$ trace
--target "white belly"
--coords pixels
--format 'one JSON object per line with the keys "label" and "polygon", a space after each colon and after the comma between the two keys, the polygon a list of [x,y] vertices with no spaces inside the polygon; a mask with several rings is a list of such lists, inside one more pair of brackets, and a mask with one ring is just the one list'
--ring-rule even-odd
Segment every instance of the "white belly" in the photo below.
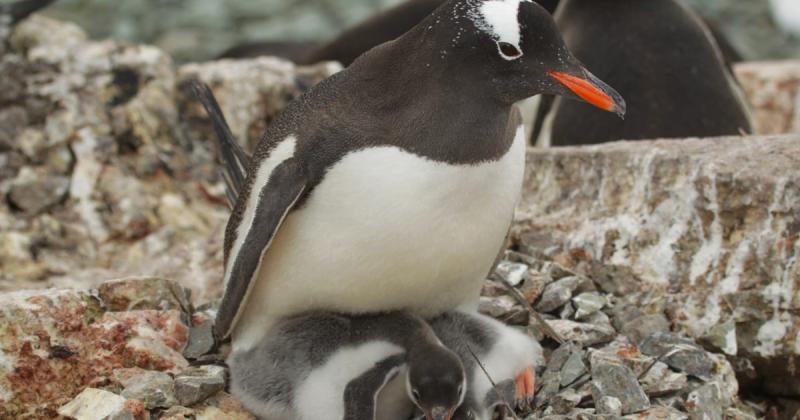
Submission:
{"label": "white belly", "polygon": [[525,160],[525,131],[521,126],[508,153],[501,159],[476,165],[450,165],[431,161],[393,147],[370,148],[350,154],[332,167],[301,209],[292,212],[285,220],[266,255],[240,321],[234,332],[234,348],[247,349],[259,340],[272,320],[285,315],[316,309],[355,313],[408,309],[424,315],[431,315],[477,302],[480,287],[504,241],[520,194]]}

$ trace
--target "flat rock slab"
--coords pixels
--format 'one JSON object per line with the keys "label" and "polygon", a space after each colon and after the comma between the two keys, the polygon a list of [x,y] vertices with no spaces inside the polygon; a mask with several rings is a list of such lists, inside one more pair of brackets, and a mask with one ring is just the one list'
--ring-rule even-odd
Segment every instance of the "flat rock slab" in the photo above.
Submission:
{"label": "flat rock slab", "polygon": [[584,148],[572,147],[529,151],[523,199],[518,209],[516,225],[512,228],[512,240],[522,252],[549,257],[596,280],[608,290],[623,296],[642,290],[665,292],[664,309],[681,328],[696,338],[707,337],[728,354],[751,358],[758,373],[771,379],[765,385],[769,392],[800,396],[800,372],[785,372],[785,366],[799,366],[800,319],[795,315],[800,307],[800,295],[792,292],[800,283],[800,217],[800,136],[781,136],[622,142]]}

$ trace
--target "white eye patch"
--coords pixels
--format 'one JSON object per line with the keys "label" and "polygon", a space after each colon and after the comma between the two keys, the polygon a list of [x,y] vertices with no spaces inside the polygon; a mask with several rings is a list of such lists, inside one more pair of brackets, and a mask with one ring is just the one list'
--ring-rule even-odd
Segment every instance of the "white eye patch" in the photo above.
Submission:
{"label": "white eye patch", "polygon": [[522,56],[522,51],[520,47],[521,37],[521,30],[518,15],[520,3],[525,2],[530,2],[533,0],[489,0],[483,2],[478,6],[476,15],[474,20],[477,27],[491,35],[498,45],[498,50],[503,58],[510,60],[518,58]]}

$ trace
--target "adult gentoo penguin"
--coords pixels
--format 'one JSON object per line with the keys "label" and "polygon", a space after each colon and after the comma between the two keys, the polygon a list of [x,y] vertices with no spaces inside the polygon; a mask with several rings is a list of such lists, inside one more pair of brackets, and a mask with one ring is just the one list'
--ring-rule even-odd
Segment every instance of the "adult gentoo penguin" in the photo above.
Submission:
{"label": "adult gentoo penguin", "polygon": [[281,317],[316,309],[347,313],[366,313],[405,309],[424,315],[434,315],[464,305],[477,304],[480,286],[505,238],[521,188],[525,144],[518,118],[510,109],[515,101],[541,93],[577,96],[605,110],[624,114],[624,100],[612,89],[589,73],[566,49],[549,14],[534,2],[515,0],[450,0],[408,33],[365,54],[345,70],[329,78],[292,103],[270,126],[252,158],[243,189],[227,226],[225,238],[225,290],[217,318],[217,334],[232,337],[233,351],[244,351],[261,341],[269,326]]}
{"label": "adult gentoo penguin", "polygon": [[[467,385],[463,367],[459,357],[442,345],[429,325],[419,318],[403,312],[358,316],[346,316],[322,312],[297,315],[282,319],[268,332],[256,346],[246,351],[234,353],[228,361],[231,371],[231,391],[248,409],[262,418],[272,420],[307,420],[330,419],[360,420],[408,418],[414,404],[425,413],[427,420],[449,420],[466,395]],[[389,381],[399,380],[402,386],[393,388],[401,395],[381,395]],[[382,403],[400,399],[400,404]]]}
{"label": "adult gentoo penguin", "polygon": [[[467,379],[467,395],[455,415],[454,420],[468,419],[483,420],[490,420],[495,407],[506,404],[520,406],[530,402],[533,398],[535,385],[535,369],[545,364],[541,345],[531,337],[514,328],[482,314],[450,311],[430,321],[431,326],[443,344],[458,354],[463,363]],[[479,360],[483,368],[477,364]]]}
{"label": "adult gentoo penguin", "polygon": [[705,25],[695,13],[676,0],[563,0],[556,14],[556,19],[567,45],[596,75],[617,88],[626,98],[631,110],[624,121],[599,115],[581,105],[557,99],[543,126],[539,144],[566,145],[597,143],[620,140],[722,136],[751,132],[751,121],[742,96],[726,66],[714,39]]}

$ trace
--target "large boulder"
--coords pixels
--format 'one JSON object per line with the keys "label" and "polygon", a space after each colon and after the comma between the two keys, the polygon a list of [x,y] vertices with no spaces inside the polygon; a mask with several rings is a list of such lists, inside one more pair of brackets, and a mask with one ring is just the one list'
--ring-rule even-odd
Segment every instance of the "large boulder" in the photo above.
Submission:
{"label": "large boulder", "polygon": [[743,377],[756,373],[755,381],[771,394],[800,396],[800,373],[795,368],[800,360],[800,294],[796,291],[800,285],[800,206],[800,136],[699,139],[644,142],[622,142],[586,148],[563,148],[529,151],[523,198],[512,234],[514,244],[520,249],[564,263],[599,281],[604,289],[624,296],[642,290],[663,294],[659,307],[683,330],[736,358],[744,357],[752,361],[755,371],[746,371],[741,363]]}

